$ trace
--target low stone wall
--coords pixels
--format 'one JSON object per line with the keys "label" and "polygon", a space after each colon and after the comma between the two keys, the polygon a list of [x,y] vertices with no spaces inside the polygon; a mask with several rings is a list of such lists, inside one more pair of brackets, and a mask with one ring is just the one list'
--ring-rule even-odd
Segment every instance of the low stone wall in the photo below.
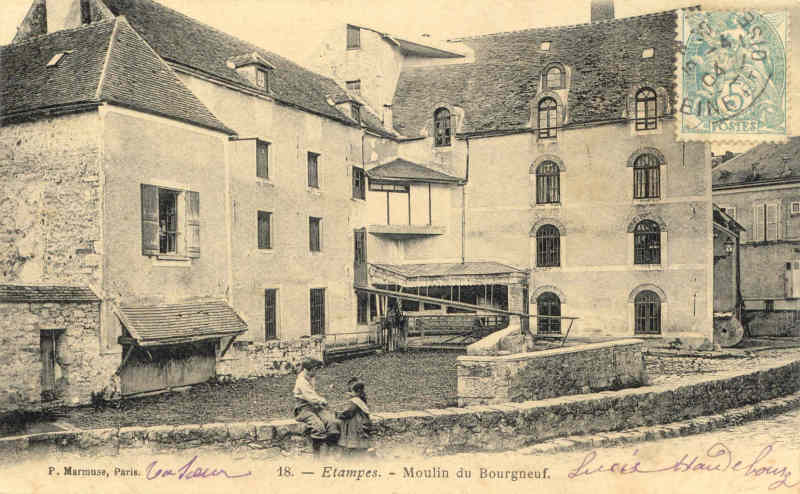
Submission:
{"label": "low stone wall", "polygon": [[[775,363],[757,372],[728,372],[711,378],[699,376],[687,379],[679,385],[654,386],[499,405],[373,414],[376,426],[375,445],[382,456],[407,455],[432,455],[475,450],[509,450],[554,438],[619,430],[674,422],[712,414],[788,395],[800,391],[800,361]],[[240,446],[263,450],[265,456],[309,454],[310,450],[302,425],[291,420],[268,422],[118,428],[88,431],[47,433],[15,438],[0,439],[0,462],[22,461],[26,458],[68,452],[90,456],[112,456],[124,452],[173,452],[190,447],[206,447],[229,452]]]}
{"label": "low stone wall", "polygon": [[300,338],[292,340],[272,340],[257,343],[247,342],[235,342],[223,358],[217,362],[217,375],[235,378],[257,377],[286,374],[294,371],[304,358],[311,357],[321,360],[323,359],[324,341],[321,335],[307,338]]}
{"label": "low stone wall", "polygon": [[0,390],[0,413],[16,410],[34,410],[42,407],[42,361],[40,337],[42,330],[55,330],[55,379],[54,400],[43,404],[50,405],[89,403],[92,392],[100,391],[108,384],[121,359],[120,354],[104,354],[100,353],[98,330],[100,324],[99,303],[78,303],[72,302],[50,303],[16,303],[0,303],[0,363],[0,380],[4,385]]}
{"label": "low stone wall", "polygon": [[636,339],[618,341],[584,345],[508,355],[470,355],[458,357],[458,382],[457,389],[459,406],[480,405],[543,399],[566,395],[583,394],[611,389],[641,386],[648,383],[643,356],[644,342]]}

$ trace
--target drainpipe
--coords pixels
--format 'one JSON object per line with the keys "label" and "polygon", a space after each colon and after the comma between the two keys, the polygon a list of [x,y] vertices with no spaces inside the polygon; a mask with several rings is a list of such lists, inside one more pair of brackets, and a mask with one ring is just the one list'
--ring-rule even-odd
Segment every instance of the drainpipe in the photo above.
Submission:
{"label": "drainpipe", "polygon": [[462,187],[462,221],[461,258],[462,265],[465,263],[466,227],[466,185],[469,179],[469,139],[467,136],[466,141],[466,162],[465,179],[461,185]]}

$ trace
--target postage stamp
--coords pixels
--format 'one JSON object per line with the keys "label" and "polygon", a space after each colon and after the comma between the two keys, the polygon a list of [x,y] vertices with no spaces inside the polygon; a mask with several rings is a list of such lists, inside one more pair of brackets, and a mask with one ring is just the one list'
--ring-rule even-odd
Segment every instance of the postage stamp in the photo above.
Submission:
{"label": "postage stamp", "polygon": [[677,131],[679,140],[724,141],[781,141],[789,135],[790,109],[787,89],[789,76],[788,13],[783,11],[768,13],[754,10],[732,11],[693,11],[682,11],[678,26],[680,46],[677,65],[679,87],[678,122]]}

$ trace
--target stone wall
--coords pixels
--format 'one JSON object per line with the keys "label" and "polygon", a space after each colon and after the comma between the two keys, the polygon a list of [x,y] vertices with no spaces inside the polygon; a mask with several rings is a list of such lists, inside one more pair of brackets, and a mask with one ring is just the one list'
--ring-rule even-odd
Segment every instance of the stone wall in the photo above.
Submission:
{"label": "stone wall", "polygon": [[642,353],[644,343],[640,340],[622,340],[615,342],[592,344],[534,352],[498,356],[484,355],[467,355],[458,358],[458,400],[460,406],[538,400],[567,395],[581,394],[611,389],[640,386],[648,382]]}
{"label": "stone wall", "polygon": [[[791,394],[800,390],[800,361],[775,363],[757,372],[737,371],[717,375],[713,378],[694,376],[677,384],[602,392],[593,395],[567,396],[545,400],[487,406],[372,414],[376,427],[375,446],[382,456],[405,455],[425,456],[475,450],[508,450],[554,438],[611,431],[663,424],[714,414]],[[205,446],[228,452],[244,445],[264,451],[264,456],[285,456],[310,454],[310,447],[302,425],[290,419],[269,422],[225,423],[112,428],[99,430],[59,432],[0,439],[0,461],[15,461],[67,452],[90,456],[156,452],[174,452],[189,447]]]}
{"label": "stone wall", "polygon": [[237,342],[232,345],[224,357],[217,364],[217,376],[229,376],[233,378],[256,377],[271,375],[287,374],[294,371],[304,358],[312,357],[323,361],[324,341],[322,337],[317,336],[290,340],[269,340],[265,342]]}
{"label": "stone wall", "polygon": [[[0,391],[0,413],[12,410],[37,409],[42,405],[78,404],[90,402],[92,392],[101,391],[109,382],[120,361],[120,354],[100,355],[98,330],[100,322],[99,303],[0,303],[0,363],[0,380],[5,384]],[[41,330],[56,330],[55,400],[41,403],[41,379],[42,369],[40,335]]]}

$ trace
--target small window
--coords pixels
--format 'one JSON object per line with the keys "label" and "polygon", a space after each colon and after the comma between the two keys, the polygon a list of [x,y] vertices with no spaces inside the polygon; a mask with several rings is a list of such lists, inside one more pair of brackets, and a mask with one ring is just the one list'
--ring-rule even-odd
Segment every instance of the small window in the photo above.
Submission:
{"label": "small window", "polygon": [[141,183],[142,254],[147,256],[170,255],[178,255],[190,258],[200,258],[200,216],[199,193],[194,191],[170,189]]}
{"label": "small window", "polygon": [[308,187],[319,188],[318,166],[318,162],[319,154],[311,152],[308,152],[307,158],[308,168]]}
{"label": "small window", "polygon": [[654,48],[645,48],[642,53],[642,58],[653,58],[654,56]]}
{"label": "small window", "polygon": [[355,80],[351,81],[346,81],[346,86],[347,90],[353,92],[357,94],[360,94],[361,90],[361,81],[359,80]]}
{"label": "small window", "polygon": [[725,207],[720,207],[720,210],[725,213],[733,219],[735,220],[736,218],[736,208],[734,207],[727,206]]}
{"label": "small window", "polygon": [[539,127],[538,132],[539,138],[557,138],[557,102],[552,98],[543,98],[538,105],[538,121]]}
{"label": "small window", "polygon": [[645,220],[637,224],[634,229],[634,263],[638,265],[657,265],[661,263],[660,254],[660,228],[658,224],[653,221]]}
{"label": "small window", "polygon": [[386,192],[409,193],[409,185],[393,184],[381,183],[377,183],[371,180],[369,184],[369,191]]}
{"label": "small window", "polygon": [[546,292],[537,297],[537,325],[539,334],[561,334],[561,303],[559,297],[555,294],[551,292]]}
{"label": "small window", "polygon": [[545,161],[538,166],[536,170],[536,184],[537,204],[560,203],[560,184],[559,167],[555,162],[549,161]]}
{"label": "small window", "polygon": [[269,74],[267,70],[260,69],[256,69],[256,83],[257,87],[261,89],[265,92],[269,92]]}
{"label": "small window", "polygon": [[310,289],[310,331],[311,335],[325,335],[325,289],[323,288]]}
{"label": "small window", "polygon": [[47,67],[56,67],[66,54],[68,52],[60,52],[53,55],[53,56],[49,61],[47,64]]}
{"label": "small window", "polygon": [[644,290],[636,295],[634,302],[635,312],[635,334],[660,334],[661,330],[661,301],[659,296],[655,293],[648,290]]}
{"label": "small window", "polygon": [[549,41],[545,41],[541,43],[540,47],[541,51],[549,51],[551,47],[551,42]]}
{"label": "small window", "polygon": [[791,205],[791,214],[794,215],[800,214],[800,202],[792,202]]}
{"label": "small window", "polygon": [[643,88],[636,93],[635,101],[636,107],[636,116],[635,120],[636,130],[651,130],[657,128],[657,96],[654,90],[647,88]]}
{"label": "small window", "polygon": [[660,167],[658,159],[653,154],[642,154],[634,161],[634,199],[660,198]]}
{"label": "small window", "polygon": [[439,108],[434,114],[434,128],[435,146],[439,147],[444,146],[450,146],[451,142],[451,123],[450,112],[445,108]]}
{"label": "small window", "polygon": [[159,189],[159,223],[160,227],[159,238],[159,251],[163,254],[177,254],[178,236],[179,231],[178,226],[178,191],[166,189]]}
{"label": "small window", "polygon": [[256,140],[256,176],[260,178],[269,179],[269,143],[261,140]]}
{"label": "small window", "polygon": [[309,249],[313,252],[317,252],[321,251],[321,218],[313,217],[309,217]]}
{"label": "small window", "polygon": [[360,48],[360,28],[353,26],[347,25],[347,49],[356,49]]}
{"label": "small window", "polygon": [[368,324],[369,298],[368,294],[359,292],[357,295],[357,324],[363,325]]}
{"label": "small window", "polygon": [[361,122],[360,111],[360,105],[352,102],[351,107],[351,111],[353,120],[360,123]]}
{"label": "small window", "polygon": [[258,219],[258,249],[272,249],[271,234],[271,212],[258,211],[257,215]]}
{"label": "small window", "polygon": [[277,289],[265,289],[265,339],[268,340],[277,338]]}
{"label": "small window", "polygon": [[352,167],[352,175],[353,181],[352,194],[352,198],[364,200],[365,198],[365,191],[366,175],[364,169],[359,167]]}
{"label": "small window", "polygon": [[536,231],[537,263],[537,267],[555,267],[560,266],[560,232],[554,225],[544,225]]}
{"label": "small window", "polygon": [[557,66],[553,66],[548,68],[545,74],[545,85],[546,89],[553,90],[563,89],[565,85],[564,72],[561,67]]}

